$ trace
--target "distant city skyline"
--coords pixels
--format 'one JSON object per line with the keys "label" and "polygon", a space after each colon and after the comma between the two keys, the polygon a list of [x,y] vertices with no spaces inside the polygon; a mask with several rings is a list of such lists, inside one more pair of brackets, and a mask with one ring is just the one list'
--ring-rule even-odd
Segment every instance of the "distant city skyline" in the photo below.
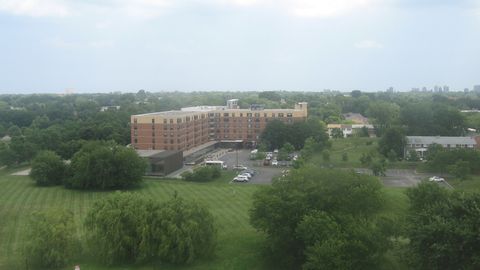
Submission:
{"label": "distant city skyline", "polygon": [[357,89],[367,92],[385,91],[391,87],[398,91],[449,86],[449,91],[473,90],[474,85],[480,85],[479,67],[480,57],[480,0],[437,1],[429,0],[238,0],[117,0],[95,1],[63,0],[0,0],[0,94],[15,93],[53,93],[134,92],[143,89],[154,92],[161,91],[260,91],[277,90],[300,91],[321,91],[329,89],[345,92]]}

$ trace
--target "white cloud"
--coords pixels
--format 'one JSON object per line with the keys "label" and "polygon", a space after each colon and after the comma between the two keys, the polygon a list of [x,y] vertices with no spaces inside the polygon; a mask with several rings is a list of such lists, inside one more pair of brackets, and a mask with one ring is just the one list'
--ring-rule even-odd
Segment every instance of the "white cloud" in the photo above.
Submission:
{"label": "white cloud", "polygon": [[56,17],[64,17],[70,14],[70,10],[68,6],[62,1],[54,0],[0,0],[0,11],[10,13],[16,15],[23,15],[37,17],[43,17],[47,16]]}
{"label": "white cloud", "polygon": [[148,19],[157,17],[163,14],[166,10],[191,5],[202,5],[206,6],[223,5],[229,5],[243,7],[254,7],[275,10],[289,14],[296,17],[313,18],[325,18],[338,16],[347,14],[351,12],[355,12],[383,3],[397,0],[288,0],[112,0],[99,2],[95,1],[86,2],[70,0],[0,0],[0,11],[6,12],[18,15],[35,16],[56,16],[63,17],[71,14],[73,9],[76,13],[83,14],[97,13],[108,14],[117,14],[119,17],[126,16],[143,19]]}
{"label": "white cloud", "polygon": [[377,41],[373,40],[363,40],[358,42],[357,42],[353,45],[357,48],[362,49],[380,49],[384,47],[385,46],[381,43]]}

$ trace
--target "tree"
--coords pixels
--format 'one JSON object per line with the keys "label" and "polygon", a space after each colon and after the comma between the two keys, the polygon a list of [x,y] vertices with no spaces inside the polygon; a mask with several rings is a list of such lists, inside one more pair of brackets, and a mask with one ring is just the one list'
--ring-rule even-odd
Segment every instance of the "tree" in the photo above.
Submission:
{"label": "tree", "polygon": [[347,162],[349,158],[348,159],[348,154],[349,153],[346,152],[342,153],[342,161]]}
{"label": "tree", "polygon": [[333,130],[332,128],[331,134],[332,138],[340,139],[345,137],[344,136],[343,131],[339,128],[334,128]]}
{"label": "tree", "polygon": [[458,160],[454,163],[456,164],[449,165],[447,168],[450,173],[456,177],[462,180],[465,180],[470,173],[470,168],[471,166],[469,162],[468,161]]}
{"label": "tree", "polygon": [[31,166],[30,177],[40,186],[58,185],[62,184],[66,175],[66,166],[64,162],[55,152],[49,151],[40,152],[32,162]]}
{"label": "tree", "polygon": [[26,238],[27,240],[23,248],[23,254],[28,268],[31,266],[52,269],[66,266],[71,260],[79,248],[79,243],[76,237],[73,215],[71,212],[54,210],[43,212],[37,212],[32,215],[29,225],[27,228]]}
{"label": "tree", "polygon": [[193,262],[198,258],[212,256],[216,245],[216,235],[217,231],[214,225],[214,220],[212,215],[200,204],[186,201],[180,198],[174,198],[164,204],[152,214],[155,221],[154,226],[150,226],[154,231],[155,237],[159,240],[158,255],[162,261],[178,264],[188,264]]}
{"label": "tree", "polygon": [[187,202],[177,196],[164,203],[160,203],[146,199],[138,194],[118,192],[100,201],[95,203],[85,219],[89,244],[101,260],[106,264],[144,262],[159,259],[164,262],[180,264],[191,263],[198,258],[205,257],[212,255],[215,247],[216,237],[216,230],[212,215],[200,204],[193,202]]}
{"label": "tree", "polygon": [[87,214],[85,221],[88,242],[93,252],[103,263],[110,265],[117,263],[132,263],[148,258],[150,254],[145,253],[149,247],[141,247],[142,243],[149,245],[151,240],[149,235],[144,233],[148,224],[145,222],[151,222],[148,218],[149,214],[147,206],[149,202],[137,194],[116,192],[102,200],[95,202]]}
{"label": "tree", "polygon": [[390,150],[387,155],[388,160],[393,163],[394,161],[395,163],[398,159],[398,158],[397,154],[394,149],[390,149]]}
{"label": "tree", "polygon": [[478,230],[480,215],[477,206],[480,202],[480,195],[476,193],[468,193],[452,192],[434,183],[426,182],[408,190],[407,194],[410,200],[410,205],[406,229],[406,235],[410,240],[408,247],[408,256],[411,260],[412,267],[416,269],[480,269],[480,256],[478,252],[480,245],[478,239],[480,235]]}
{"label": "tree", "polygon": [[372,171],[373,175],[378,176],[385,176],[386,168],[385,160],[376,160],[370,164],[370,168]]}
{"label": "tree", "polygon": [[[316,222],[323,222],[323,217],[327,216],[338,223],[339,233],[331,239],[343,238],[342,233],[350,230],[350,218],[353,223],[364,221],[372,225],[367,227],[365,234],[372,234],[376,227],[376,215],[381,207],[383,200],[380,183],[376,178],[365,175],[359,175],[347,171],[319,169],[310,165],[294,171],[280,180],[274,180],[271,186],[265,187],[254,194],[253,199],[253,206],[250,212],[250,219],[253,226],[267,234],[269,251],[278,264],[287,269],[293,269],[305,263],[305,257],[314,259],[311,248],[326,243],[322,233],[330,233],[330,225],[320,231],[316,229]],[[385,252],[385,248],[372,248],[371,256],[360,258],[366,265],[374,262],[368,262],[372,258],[378,258]],[[371,241],[358,237],[358,241],[363,244],[384,245],[388,240],[388,235],[383,235],[380,241]],[[355,256],[347,249],[343,249],[338,256]],[[309,269],[308,265],[303,265]]]}
{"label": "tree", "polygon": [[120,146],[113,142],[92,142],[84,145],[80,151],[76,153],[72,159],[71,166],[72,176],[67,179],[65,183],[67,187],[83,189],[104,189],[125,188],[134,186],[141,182],[144,173],[146,168],[146,161],[138,156],[138,155],[133,149]]}
{"label": "tree", "polygon": [[398,120],[400,113],[400,108],[397,104],[389,102],[381,101],[376,101],[374,102],[370,102],[369,106],[366,112],[367,116],[374,119],[374,123],[377,127],[379,129],[383,130],[393,125]]}
{"label": "tree", "polygon": [[404,148],[406,144],[406,138],[402,130],[398,128],[388,128],[385,132],[379,141],[379,152],[387,158],[389,152],[392,150],[394,151],[397,157],[403,157],[404,153]]}
{"label": "tree", "polygon": [[324,150],[322,153],[322,158],[324,162],[329,162],[330,160],[330,152],[328,150]]}

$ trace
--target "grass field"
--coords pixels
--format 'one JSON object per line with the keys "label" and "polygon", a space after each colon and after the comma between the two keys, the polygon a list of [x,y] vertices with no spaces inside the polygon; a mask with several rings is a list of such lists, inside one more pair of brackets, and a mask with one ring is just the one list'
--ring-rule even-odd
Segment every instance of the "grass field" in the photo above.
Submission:
{"label": "grass field", "polygon": [[[159,180],[147,179],[141,188],[131,191],[140,193],[145,196],[160,200],[166,200],[176,192],[184,198],[193,199],[207,206],[216,219],[219,230],[217,251],[214,260],[200,261],[192,265],[183,267],[168,265],[161,265],[161,269],[248,269],[263,269],[261,249],[264,237],[249,225],[248,210],[251,205],[251,196],[259,187],[254,185],[226,184],[232,177],[228,174],[213,183],[200,184],[194,183],[186,183],[179,180]],[[88,192],[65,189],[61,187],[38,187],[26,176],[11,176],[9,170],[0,170],[0,269],[22,269],[21,257],[18,251],[24,240],[23,232],[31,213],[35,211],[50,208],[64,208],[73,211],[78,234],[83,234],[82,220],[94,201],[107,195],[111,192]],[[158,265],[149,265],[130,267],[119,267],[107,268],[98,266],[85,260],[80,260],[65,269],[73,269],[73,265],[80,264],[83,269],[160,269]]]}
{"label": "grass field", "polygon": [[[249,225],[248,210],[251,206],[251,197],[254,192],[261,187],[256,185],[228,184],[233,176],[233,172],[227,172],[214,182],[201,184],[184,182],[180,180],[160,180],[153,178],[147,178],[144,184],[139,188],[131,191],[140,193],[145,196],[160,200],[166,200],[176,192],[184,198],[193,199],[207,206],[215,217],[219,228],[218,245],[215,258],[211,260],[199,261],[192,265],[184,266],[151,264],[147,265],[121,266],[107,268],[91,262],[86,258],[80,259],[65,269],[73,269],[73,265],[80,264],[82,268],[91,270],[110,269],[114,270],[135,269],[141,270],[154,269],[178,270],[183,269],[203,270],[218,269],[272,269],[266,265],[262,250],[264,239],[264,235],[256,231]],[[70,190],[59,187],[36,187],[29,177],[23,176],[11,176],[9,170],[0,170],[0,269],[23,269],[19,250],[24,240],[23,232],[31,213],[35,211],[50,208],[62,208],[71,210],[74,214],[75,222],[77,226],[77,234],[81,235],[83,231],[82,221],[93,202],[107,195],[112,192],[93,192]],[[385,216],[395,217],[402,216],[408,206],[407,199],[404,193],[405,189],[393,188],[385,188],[386,200],[383,212]],[[401,258],[394,254],[388,257],[382,269],[404,269]]]}

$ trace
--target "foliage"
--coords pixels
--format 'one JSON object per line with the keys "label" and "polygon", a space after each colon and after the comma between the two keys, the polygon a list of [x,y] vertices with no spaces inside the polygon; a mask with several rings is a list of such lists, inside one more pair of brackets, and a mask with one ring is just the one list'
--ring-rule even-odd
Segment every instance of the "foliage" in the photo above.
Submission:
{"label": "foliage", "polygon": [[291,124],[286,124],[282,121],[276,120],[269,122],[260,137],[262,142],[268,145],[270,150],[283,148],[284,144],[289,143],[295,147],[298,150],[303,148],[307,138],[313,138],[316,143],[325,145],[328,140],[328,136],[326,133],[325,125],[315,118],[310,118],[305,122],[298,122]]}
{"label": "foliage", "polygon": [[349,158],[348,159],[348,154],[349,153],[346,152],[342,153],[342,161],[347,162]]}
{"label": "foliage", "polygon": [[324,162],[326,162],[330,161],[330,152],[328,150],[324,150],[323,152],[322,150],[322,158]]}
{"label": "foliage", "polygon": [[30,175],[35,182],[40,186],[59,185],[63,183],[66,173],[67,167],[64,162],[55,152],[49,151],[43,151],[38,154],[36,158],[32,161]]}
{"label": "foliage", "polygon": [[420,160],[420,159],[416,151],[414,150],[410,150],[408,154],[408,160],[414,162],[416,162]]}
{"label": "foliage", "polygon": [[372,170],[373,175],[378,176],[385,176],[386,169],[386,165],[385,160],[381,159],[382,160],[377,160],[373,161],[370,165],[370,169]]}
{"label": "foliage", "polygon": [[476,173],[480,172],[480,153],[472,149],[459,149],[449,150],[441,148],[442,149],[436,149],[436,153],[430,153],[428,157],[429,159],[427,163],[430,169],[435,171],[444,172],[446,169],[458,177],[463,178],[470,173]]}
{"label": "foliage", "polygon": [[[259,230],[264,231],[267,235],[269,250],[280,265],[286,268],[294,268],[310,260],[320,260],[318,256],[323,257],[323,253],[316,249],[320,246],[327,247],[333,242],[348,236],[343,233],[349,231],[350,225],[362,220],[369,224],[364,228],[366,234],[374,235],[376,221],[375,217],[381,207],[383,199],[380,182],[375,178],[365,175],[359,175],[350,172],[320,169],[308,166],[293,171],[285,178],[273,182],[272,186],[265,187],[254,194],[254,201],[250,216],[252,225]],[[324,238],[320,233],[330,231],[330,225],[326,225],[326,229],[315,230],[317,222],[322,223],[325,216],[335,221],[340,229],[337,233],[332,233],[330,240]],[[362,259],[365,265],[372,263],[384,253],[385,249],[381,248],[373,248],[370,255]],[[370,241],[358,236],[358,241],[363,245],[385,245],[388,241],[388,237],[384,235],[377,241]],[[343,253],[336,255],[348,258],[355,255],[346,249],[339,248],[338,251]],[[333,258],[329,258],[328,262],[334,264]],[[304,265],[309,270],[310,262]]]}
{"label": "foliage", "polygon": [[159,203],[145,199],[138,194],[118,192],[100,201],[96,202],[86,217],[85,225],[88,230],[89,245],[94,248],[96,254],[105,264],[130,263],[148,261],[158,258],[165,262],[182,264],[191,263],[198,258],[212,255],[215,246],[216,232],[211,214],[202,206],[196,203],[188,202],[176,197],[164,203]]}
{"label": "foliage", "polygon": [[480,257],[478,253],[480,246],[478,239],[480,235],[477,228],[480,224],[480,213],[477,206],[480,202],[480,195],[476,193],[470,193],[466,194],[448,191],[434,183],[423,183],[414,188],[410,189],[407,194],[410,200],[411,204],[407,221],[407,236],[410,240],[409,250],[412,266],[418,269],[478,269],[480,265]]}
{"label": "foliage", "polygon": [[379,142],[379,152],[386,157],[388,156],[390,151],[393,150],[397,157],[403,157],[404,152],[404,148],[406,144],[406,138],[402,130],[398,128],[390,128],[385,131]]}
{"label": "foliage", "polygon": [[221,171],[219,167],[215,166],[203,166],[198,168],[196,168],[193,172],[185,172],[182,176],[183,180],[193,182],[206,182],[211,181],[221,176]]}
{"label": "foliage", "polygon": [[333,128],[331,132],[331,134],[332,138],[339,139],[344,138],[344,136],[343,131],[339,128]]}
{"label": "foliage", "polygon": [[81,150],[74,155],[71,164],[71,170],[72,176],[66,179],[66,187],[82,189],[104,189],[125,188],[134,186],[141,182],[144,173],[146,168],[146,161],[138,156],[138,154],[132,149],[118,145],[113,142],[91,142],[84,145]]}
{"label": "foliage", "polygon": [[76,236],[72,213],[65,211],[51,210],[43,212],[37,212],[32,215],[27,232],[27,242],[23,248],[23,252],[27,266],[39,267],[50,269],[64,267],[70,262],[78,248],[78,240]]}

